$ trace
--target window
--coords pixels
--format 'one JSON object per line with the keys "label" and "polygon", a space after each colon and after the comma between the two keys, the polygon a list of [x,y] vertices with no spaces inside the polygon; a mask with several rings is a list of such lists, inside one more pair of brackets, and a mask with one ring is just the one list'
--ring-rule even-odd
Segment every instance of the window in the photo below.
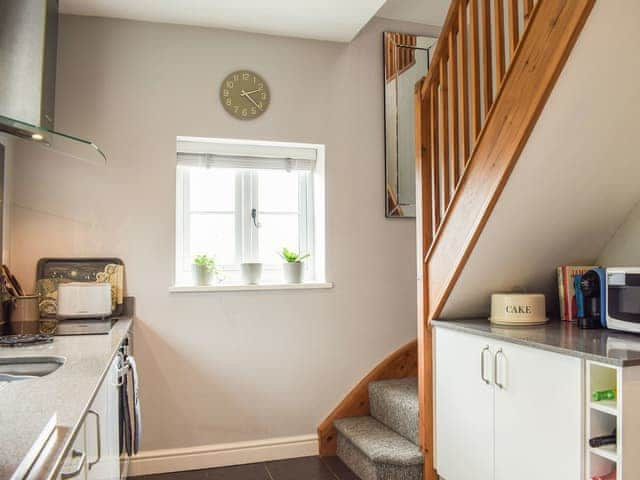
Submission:
{"label": "window", "polygon": [[305,263],[305,282],[324,282],[324,146],[317,145],[178,137],[177,149],[176,285],[188,285],[192,283],[191,265],[196,255],[214,256],[224,283],[236,284],[240,282],[240,264],[244,262],[260,262],[264,265],[261,283],[282,283],[282,261],[278,253],[284,247],[312,256]]}

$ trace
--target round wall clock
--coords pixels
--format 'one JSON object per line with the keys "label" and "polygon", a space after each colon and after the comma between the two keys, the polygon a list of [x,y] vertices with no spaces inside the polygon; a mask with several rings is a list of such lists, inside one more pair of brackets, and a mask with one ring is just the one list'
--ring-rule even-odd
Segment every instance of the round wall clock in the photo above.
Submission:
{"label": "round wall clock", "polygon": [[256,73],[248,70],[238,70],[228,75],[224,80],[220,88],[220,99],[224,107],[230,114],[239,119],[244,120],[254,119],[262,114],[268,108],[270,100],[270,95],[268,87],[264,79]]}

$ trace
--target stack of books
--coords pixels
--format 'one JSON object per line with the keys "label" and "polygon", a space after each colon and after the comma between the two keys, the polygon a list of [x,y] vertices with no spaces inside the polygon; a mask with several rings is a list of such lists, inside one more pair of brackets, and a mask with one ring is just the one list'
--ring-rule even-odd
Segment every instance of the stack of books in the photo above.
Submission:
{"label": "stack of books", "polygon": [[583,274],[592,269],[597,268],[597,266],[565,266],[557,267],[558,286],[561,316],[561,320],[566,321],[573,321],[577,319],[577,309],[575,289],[576,281],[578,281]]}

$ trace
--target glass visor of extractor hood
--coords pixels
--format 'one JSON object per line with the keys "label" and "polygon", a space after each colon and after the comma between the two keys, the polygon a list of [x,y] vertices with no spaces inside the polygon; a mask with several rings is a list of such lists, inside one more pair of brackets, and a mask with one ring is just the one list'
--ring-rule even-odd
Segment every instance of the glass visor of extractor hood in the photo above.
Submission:
{"label": "glass visor of extractor hood", "polygon": [[92,141],[76,137],[72,135],[43,128],[21,121],[0,115],[0,132],[5,132],[18,137],[22,139],[31,141],[61,154],[92,163],[107,163],[107,158],[103,151]]}

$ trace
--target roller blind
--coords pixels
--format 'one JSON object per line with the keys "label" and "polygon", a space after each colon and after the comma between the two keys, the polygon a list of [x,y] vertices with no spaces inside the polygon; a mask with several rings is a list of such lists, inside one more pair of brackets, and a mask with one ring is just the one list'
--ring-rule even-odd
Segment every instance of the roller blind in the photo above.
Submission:
{"label": "roller blind", "polygon": [[287,171],[312,171],[316,163],[316,150],[312,148],[303,148],[261,145],[234,143],[214,143],[195,141],[183,141],[177,141],[177,166],[184,168],[215,168],[248,169],[282,170]]}
{"label": "roller blind", "polygon": [[312,171],[315,165],[315,160],[311,160],[287,158],[255,157],[246,156],[185,153],[178,153],[178,166],[185,168],[221,168],[244,169],[259,169],[274,170],[297,171]]}

